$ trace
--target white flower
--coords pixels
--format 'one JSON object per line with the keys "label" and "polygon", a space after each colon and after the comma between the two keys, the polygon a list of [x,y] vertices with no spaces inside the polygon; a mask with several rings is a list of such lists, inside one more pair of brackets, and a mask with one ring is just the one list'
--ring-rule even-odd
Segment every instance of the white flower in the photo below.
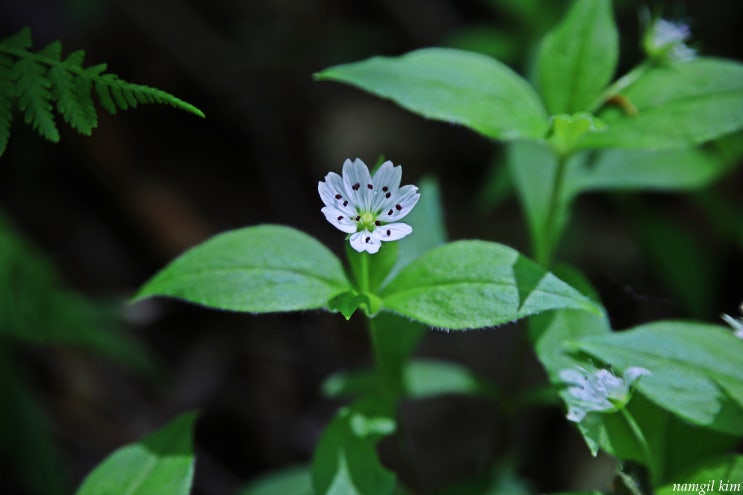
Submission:
{"label": "white flower", "polygon": [[327,174],[324,181],[319,182],[318,191],[325,206],[321,210],[329,222],[342,231],[350,234],[350,245],[358,252],[366,251],[372,254],[379,252],[382,241],[396,241],[412,233],[412,227],[405,223],[396,222],[408,214],[417,203],[420,197],[417,187],[412,185],[400,186],[402,167],[393,165],[392,161],[384,161],[372,178],[365,163],[358,158],[353,161],[347,159],[343,164],[342,177],[333,172]]}
{"label": "white flower", "polygon": [[652,374],[649,370],[638,367],[631,367],[626,370],[622,379],[608,370],[602,369],[592,372],[583,368],[579,368],[565,369],[561,370],[559,374],[560,379],[568,386],[566,390],[568,407],[567,419],[574,422],[581,422],[588,412],[614,412],[624,407],[630,400],[633,387],[632,386],[640,377]]}
{"label": "white flower", "polygon": [[[733,330],[736,337],[743,339],[743,317],[735,318],[730,316],[726,314],[722,314],[721,317]],[[743,303],[740,308],[743,314]]]}
{"label": "white flower", "polygon": [[692,60],[696,55],[696,51],[685,44],[691,35],[691,31],[688,25],[682,22],[674,22],[663,19],[656,19],[645,34],[645,49],[647,54],[653,58],[665,58],[669,60],[680,61]]}

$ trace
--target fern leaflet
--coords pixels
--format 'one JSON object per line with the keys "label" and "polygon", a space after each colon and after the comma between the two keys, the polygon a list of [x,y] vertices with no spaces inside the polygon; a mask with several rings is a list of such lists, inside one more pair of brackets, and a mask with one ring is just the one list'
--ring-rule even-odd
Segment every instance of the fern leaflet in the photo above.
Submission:
{"label": "fern leaflet", "polygon": [[97,111],[91,95],[94,89],[100,105],[112,114],[147,103],[166,104],[204,118],[203,113],[196,107],[164,91],[144,85],[130,83],[111,73],[106,73],[107,64],[100,64],[86,68],[83,67],[85,52],[79,49],[62,59],[62,44],[56,40],[34,54],[31,50],[32,43],[30,30],[26,27],[18,33],[0,41],[0,155],[4,154],[10,134],[14,105],[22,112],[26,123],[31,125],[39,134],[51,141],[58,142],[60,137],[54,118],[54,109],[74,130],[89,136],[98,123]]}

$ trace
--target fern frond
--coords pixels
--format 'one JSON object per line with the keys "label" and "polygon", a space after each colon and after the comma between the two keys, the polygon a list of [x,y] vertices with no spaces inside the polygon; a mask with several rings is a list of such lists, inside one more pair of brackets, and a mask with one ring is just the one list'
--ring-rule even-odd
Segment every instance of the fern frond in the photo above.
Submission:
{"label": "fern frond", "polygon": [[13,102],[15,91],[15,85],[12,74],[13,62],[9,57],[0,54],[0,157],[4,152],[8,143],[13,115]]}
{"label": "fern frond", "polygon": [[53,142],[59,142],[59,134],[53,117],[51,100],[52,96],[50,91],[51,83],[47,77],[48,69],[31,56],[24,56],[17,61],[13,68],[13,76],[16,81],[16,94],[18,106],[24,113],[24,119],[26,123],[31,125],[39,134]]}
{"label": "fern frond", "polygon": [[130,83],[121,79],[116,74],[106,73],[107,64],[99,64],[87,68],[83,67],[85,52],[79,49],[62,59],[62,44],[56,40],[34,54],[31,50],[32,43],[30,30],[25,28],[18,33],[0,41],[0,156],[5,151],[10,133],[14,104],[23,112],[25,122],[30,125],[42,136],[56,143],[60,138],[54,119],[53,108],[74,129],[85,135],[90,135],[98,123],[97,111],[91,94],[94,90],[102,107],[112,114],[146,103],[165,104],[204,117],[203,112],[194,106],[164,91],[144,85]]}

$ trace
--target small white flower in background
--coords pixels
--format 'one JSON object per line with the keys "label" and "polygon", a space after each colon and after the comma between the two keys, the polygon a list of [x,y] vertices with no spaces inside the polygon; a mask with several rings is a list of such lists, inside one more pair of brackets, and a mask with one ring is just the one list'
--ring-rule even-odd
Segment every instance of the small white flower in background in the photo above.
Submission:
{"label": "small white flower in background", "polygon": [[568,407],[567,419],[574,422],[581,422],[588,412],[614,412],[624,407],[629,401],[631,397],[634,383],[642,377],[651,374],[649,370],[638,367],[631,367],[626,370],[622,378],[605,369],[600,369],[592,372],[580,367],[560,370],[559,378],[568,386],[566,400]]}
{"label": "small white flower in background", "polygon": [[648,55],[653,58],[663,58],[675,61],[684,61],[693,59],[696,55],[696,51],[688,46],[684,43],[691,37],[691,31],[688,25],[682,22],[674,22],[659,18],[655,20],[647,31],[644,40],[645,50]]}
{"label": "small white flower in background", "polygon": [[350,234],[350,245],[358,252],[378,253],[382,241],[395,241],[403,238],[412,232],[412,227],[406,223],[396,222],[408,214],[417,203],[420,197],[417,186],[411,185],[400,186],[402,167],[393,165],[392,161],[384,161],[372,178],[368,168],[363,161],[357,158],[353,161],[347,160],[343,163],[342,177],[333,172],[327,174],[324,181],[319,182],[318,191],[325,206],[321,210],[329,222],[342,231]]}
{"label": "small white flower in background", "polygon": [[[743,339],[743,317],[735,318],[726,314],[722,314],[721,316],[724,321],[732,328],[736,337]],[[741,304],[740,309],[741,313],[743,313],[743,304]]]}

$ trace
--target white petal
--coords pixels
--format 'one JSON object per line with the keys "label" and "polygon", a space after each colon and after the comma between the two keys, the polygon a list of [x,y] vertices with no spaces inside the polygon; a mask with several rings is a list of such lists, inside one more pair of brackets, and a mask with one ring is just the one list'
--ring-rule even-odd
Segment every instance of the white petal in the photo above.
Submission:
{"label": "white petal", "polygon": [[[329,207],[334,208],[343,212],[344,216],[353,216],[355,211],[350,203],[344,196],[345,192],[343,188],[342,179],[338,175],[331,172],[326,177],[326,182],[318,182],[318,191],[324,204]],[[341,185],[340,189],[336,186]]]}
{"label": "white petal", "polygon": [[343,181],[346,192],[353,206],[364,210],[368,210],[371,190],[368,186],[373,186],[371,177],[368,169],[362,160],[357,158],[353,162],[346,160],[343,166]]}
{"label": "white petal", "polygon": [[344,212],[330,206],[326,206],[321,209],[322,212],[330,223],[340,230],[346,233],[354,233],[357,229],[357,223],[349,218]]}
{"label": "white petal", "polygon": [[350,237],[350,243],[353,249],[360,253],[366,251],[372,254],[377,253],[381,247],[381,243],[378,237],[374,235],[367,230],[353,233]]}
{"label": "white petal", "polygon": [[403,223],[392,223],[376,227],[373,234],[376,234],[381,241],[396,241],[401,239],[412,233],[413,229],[410,225]]}
{"label": "white petal", "polygon": [[566,384],[572,384],[584,387],[589,384],[585,374],[578,369],[567,368],[560,370],[559,375],[559,379]]}
{"label": "white petal", "polygon": [[648,376],[652,374],[649,370],[641,367],[630,367],[625,371],[624,375],[624,379],[628,387],[630,386],[637,380],[643,376]]}
{"label": "white petal", "polygon": [[588,412],[580,408],[574,406],[570,406],[567,413],[566,418],[570,421],[578,423],[583,420],[587,413]]}
{"label": "white petal", "polygon": [[378,211],[382,209],[382,205],[396,194],[402,177],[402,167],[393,165],[392,161],[385,161],[377,171],[372,179],[374,190],[373,188],[370,206],[371,211]]}
{"label": "white petal", "polygon": [[406,185],[399,189],[396,195],[393,196],[383,204],[384,209],[380,214],[380,220],[387,222],[392,222],[401,219],[407,215],[417,203],[420,197],[417,186],[411,185]]}

